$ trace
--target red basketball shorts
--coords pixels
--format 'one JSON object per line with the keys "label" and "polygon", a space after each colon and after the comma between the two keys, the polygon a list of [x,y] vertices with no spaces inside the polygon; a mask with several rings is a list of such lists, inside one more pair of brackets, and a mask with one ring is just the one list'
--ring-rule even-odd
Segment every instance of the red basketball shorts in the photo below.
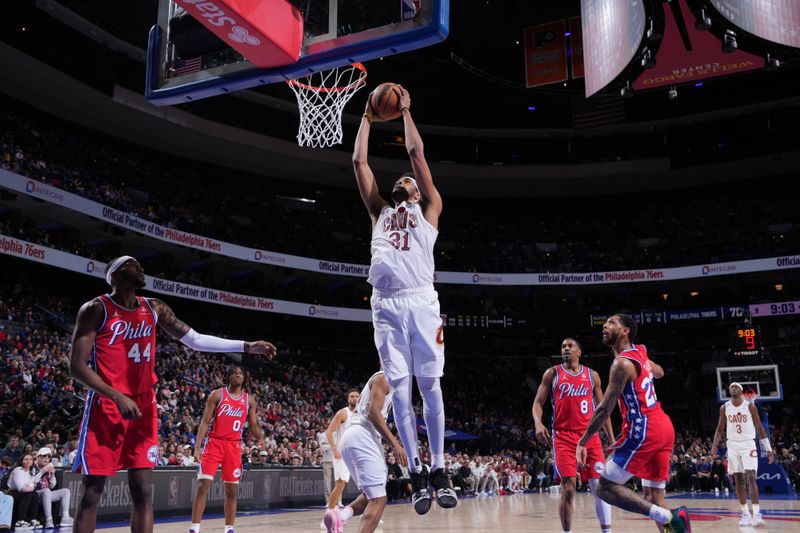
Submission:
{"label": "red basketball shorts", "polygon": [[[553,432],[555,473],[556,479],[571,477],[577,477],[578,473],[576,454],[577,444],[584,432],[558,430]],[[580,470],[581,479],[584,483],[593,478],[599,478],[604,469],[605,461],[601,442],[598,435],[594,435],[587,444],[587,461],[585,467]]]}
{"label": "red basketball shorts", "polygon": [[198,471],[198,479],[213,479],[220,465],[222,469],[222,480],[227,483],[238,483],[241,478],[242,472],[242,453],[241,442],[238,440],[226,440],[215,438],[209,438],[204,448]]}
{"label": "red basketball shorts", "polygon": [[631,427],[627,435],[620,439],[614,446],[615,450],[611,459],[616,465],[627,473],[647,481],[662,482],[669,480],[669,467],[674,445],[674,429],[669,416],[665,415],[650,415]]}
{"label": "red basketball shorts", "polygon": [[152,468],[156,465],[158,457],[158,443],[157,434],[158,426],[155,393],[150,391],[131,397],[137,404],[142,414],[141,418],[127,420],[123,419],[114,402],[106,397],[90,390],[84,409],[76,458],[72,470],[86,475],[109,476],[122,469]]}

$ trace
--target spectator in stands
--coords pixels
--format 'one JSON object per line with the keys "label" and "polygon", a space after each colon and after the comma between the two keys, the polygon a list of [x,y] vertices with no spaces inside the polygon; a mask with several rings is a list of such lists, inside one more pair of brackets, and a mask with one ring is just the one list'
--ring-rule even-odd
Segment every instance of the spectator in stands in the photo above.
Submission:
{"label": "spectator in stands", "polygon": [[461,488],[461,496],[475,493],[476,482],[469,465],[469,461],[467,457],[463,457],[460,461],[460,465],[452,479],[454,485]]}
{"label": "spectator in stands", "polygon": [[716,457],[714,460],[711,471],[711,476],[715,494],[719,494],[722,490],[725,495],[729,494],[731,487],[730,479],[727,472],[727,466],[720,457]]}
{"label": "spectator in stands", "polygon": [[22,450],[20,446],[20,441],[18,436],[12,435],[8,440],[7,445],[2,449],[0,449],[0,458],[6,457],[10,457],[12,464],[18,462],[22,454]]}
{"label": "spectator in stands", "polygon": [[54,523],[52,512],[52,502],[61,502],[61,515],[59,523],[59,527],[68,527],[72,525],[73,521],[69,515],[69,511],[71,494],[69,488],[64,488],[56,489],[57,481],[55,474],[55,467],[51,463],[52,451],[47,447],[43,447],[38,451],[36,460],[31,472],[35,475],[42,475],[34,488],[39,496],[40,502],[45,519],[45,528],[54,528]]}
{"label": "spectator in stands", "polygon": [[14,515],[17,519],[14,526],[15,530],[28,530],[42,527],[41,523],[36,519],[39,511],[39,498],[34,488],[43,474],[33,475],[32,470],[34,459],[31,454],[24,454],[9,475],[8,484],[9,494],[14,498]]}

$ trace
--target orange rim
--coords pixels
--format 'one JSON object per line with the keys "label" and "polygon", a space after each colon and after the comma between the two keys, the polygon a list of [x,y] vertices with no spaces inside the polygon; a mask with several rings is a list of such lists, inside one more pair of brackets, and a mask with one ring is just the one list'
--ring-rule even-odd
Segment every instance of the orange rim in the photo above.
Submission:
{"label": "orange rim", "polygon": [[325,93],[345,91],[359,87],[365,83],[367,72],[365,66],[360,63],[353,63],[351,66],[361,71],[358,79],[344,87],[319,87],[302,83],[296,79],[287,81],[288,84],[307,90]]}

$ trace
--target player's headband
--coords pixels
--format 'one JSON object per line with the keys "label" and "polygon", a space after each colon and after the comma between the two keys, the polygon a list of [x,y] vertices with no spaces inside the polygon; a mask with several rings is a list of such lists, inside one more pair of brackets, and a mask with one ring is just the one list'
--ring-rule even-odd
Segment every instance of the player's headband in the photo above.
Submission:
{"label": "player's headband", "polygon": [[743,390],[743,388],[741,384],[737,382],[732,382],[729,386],[729,390],[731,390],[735,387],[737,387],[741,390]]}
{"label": "player's headband", "polygon": [[114,260],[108,267],[105,276],[106,282],[112,286],[111,279],[112,274],[116,271],[127,261],[135,258],[125,255],[127,256],[122,256]]}

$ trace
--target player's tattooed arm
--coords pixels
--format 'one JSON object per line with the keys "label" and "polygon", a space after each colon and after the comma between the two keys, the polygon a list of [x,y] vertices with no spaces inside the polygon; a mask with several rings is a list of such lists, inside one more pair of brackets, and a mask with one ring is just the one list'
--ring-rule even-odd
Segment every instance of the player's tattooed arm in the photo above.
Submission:
{"label": "player's tattooed arm", "polygon": [[585,446],[588,441],[604,424],[610,416],[632,373],[635,375],[635,369],[632,363],[626,359],[618,358],[613,363],[610,370],[610,379],[602,400],[596,408],[593,416],[584,434],[579,441],[579,445]]}
{"label": "player's tattooed arm", "polygon": [[[604,397],[599,374],[595,371],[591,370],[593,382],[594,383],[593,394],[595,402],[595,405],[600,405]],[[602,428],[606,435],[609,445],[615,441],[613,427],[610,416],[609,415],[602,427]]]}
{"label": "player's tattooed arm", "polygon": [[717,455],[717,448],[722,436],[726,429],[727,420],[725,414],[725,405],[720,406],[720,414],[718,424],[715,433],[711,448],[711,454],[715,456]]}
{"label": "player's tattooed arm", "polygon": [[82,306],[78,313],[72,339],[72,349],[70,359],[70,373],[72,377],[96,392],[114,401],[120,413],[124,419],[133,419],[141,417],[141,412],[137,404],[131,399],[104,382],[97,373],[88,366],[88,360],[94,348],[97,330],[105,319],[103,306],[97,299],[93,299]]}
{"label": "player's tattooed arm", "polygon": [[187,334],[191,328],[177,317],[171,308],[164,302],[155,298],[150,298],[149,301],[155,312],[158,317],[158,325],[168,334],[175,339],[179,340]]}
{"label": "player's tattooed arm", "polygon": [[552,385],[555,373],[554,367],[550,367],[544,372],[533,403],[532,410],[532,414],[535,425],[535,433],[536,439],[543,445],[550,446],[550,436],[548,430],[542,421],[544,404],[551,393],[552,389]]}

